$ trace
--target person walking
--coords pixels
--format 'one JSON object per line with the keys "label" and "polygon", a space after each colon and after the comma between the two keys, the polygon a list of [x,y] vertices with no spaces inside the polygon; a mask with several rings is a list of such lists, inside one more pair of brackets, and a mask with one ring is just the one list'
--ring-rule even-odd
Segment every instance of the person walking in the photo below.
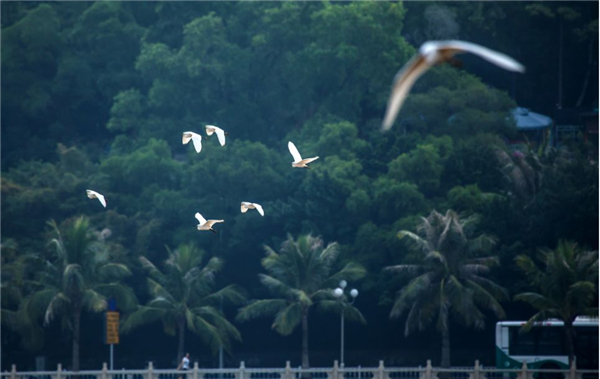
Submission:
{"label": "person walking", "polygon": [[[177,368],[177,370],[180,370],[185,371],[189,370],[189,362],[190,364],[189,357],[189,353],[186,353],[181,362]],[[178,379],[186,379],[186,374],[182,374]]]}

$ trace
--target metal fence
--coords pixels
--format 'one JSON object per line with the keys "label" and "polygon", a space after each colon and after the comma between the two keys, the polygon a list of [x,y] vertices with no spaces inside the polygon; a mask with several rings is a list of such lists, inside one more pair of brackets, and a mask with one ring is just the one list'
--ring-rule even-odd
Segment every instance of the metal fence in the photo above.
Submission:
{"label": "metal fence", "polygon": [[335,360],[333,367],[304,369],[291,367],[289,361],[284,368],[246,368],[243,360],[238,368],[210,369],[199,368],[197,361],[192,370],[182,371],[170,369],[154,369],[151,362],[146,369],[138,370],[109,370],[105,362],[101,370],[91,370],[75,372],[63,370],[59,363],[56,371],[39,371],[19,372],[14,364],[10,372],[0,373],[0,379],[587,379],[598,378],[598,370],[579,370],[573,365],[568,369],[529,369],[524,362],[522,369],[502,369],[482,367],[477,360],[473,367],[438,368],[431,365],[431,361],[427,361],[427,365],[423,367],[385,367],[381,360],[378,367],[340,367]]}

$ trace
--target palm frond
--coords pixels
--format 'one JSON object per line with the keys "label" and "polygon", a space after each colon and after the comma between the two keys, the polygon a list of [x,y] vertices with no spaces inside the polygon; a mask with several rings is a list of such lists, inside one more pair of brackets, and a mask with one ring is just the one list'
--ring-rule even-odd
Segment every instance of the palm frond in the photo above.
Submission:
{"label": "palm frond", "polygon": [[224,345],[218,330],[215,326],[209,323],[205,319],[194,314],[191,310],[187,310],[185,314],[187,326],[193,333],[199,336],[204,345],[207,346],[212,353],[216,354],[220,346]]}
{"label": "palm frond", "polygon": [[325,249],[323,249],[319,255],[319,260],[329,266],[330,265],[336,260],[339,254],[340,249],[338,243],[334,242],[332,242],[327,245]]}
{"label": "palm frond", "polygon": [[498,298],[503,299],[507,298],[506,290],[504,296],[500,297],[489,292],[483,287],[474,281],[468,279],[467,283],[473,290],[473,299],[482,306],[493,311],[496,316],[501,319],[505,319],[506,315],[503,308],[497,300]]}
{"label": "palm frond", "polygon": [[241,335],[235,326],[226,319],[221,312],[217,311],[214,307],[205,306],[203,307],[192,308],[191,311],[196,317],[201,317],[207,320],[211,324],[215,326],[226,349],[230,352],[231,344],[231,338],[241,341]]}
{"label": "palm frond", "polygon": [[71,303],[70,299],[66,295],[62,293],[57,293],[52,299],[48,305],[44,318],[44,324],[46,325],[50,323],[54,317],[58,316],[57,315],[66,313]]}
{"label": "palm frond", "polygon": [[555,305],[551,300],[544,296],[540,294],[532,292],[527,292],[516,295],[513,299],[517,301],[522,301],[527,303],[539,310],[548,309],[554,307]]}
{"label": "palm frond", "polygon": [[407,336],[414,331],[423,331],[431,322],[437,309],[438,302],[433,298],[428,304],[421,299],[417,299],[410,307],[405,325],[404,334]]}
{"label": "palm frond", "polygon": [[246,306],[240,309],[236,317],[236,321],[247,321],[254,318],[266,316],[270,316],[276,314],[286,307],[288,303],[286,300],[280,299],[267,299],[263,300],[255,300],[251,302]]}
{"label": "palm frond", "polygon": [[522,326],[520,332],[527,332],[531,330],[535,323],[544,321],[551,317],[555,317],[559,316],[556,309],[546,309],[535,314]]}
{"label": "palm frond", "polygon": [[404,287],[399,291],[394,303],[390,316],[392,318],[400,317],[406,309],[410,308],[409,303],[413,300],[423,295],[423,293],[429,289],[433,275],[430,271],[413,279]]}
{"label": "palm frond", "polygon": [[480,264],[465,264],[460,267],[460,270],[462,274],[467,275],[475,275],[486,274],[490,272],[490,270],[489,266]]}
{"label": "palm frond", "polygon": [[280,280],[268,275],[264,274],[259,274],[259,278],[260,282],[264,285],[276,296],[281,296],[285,298],[290,296],[293,294],[292,289],[288,284]]}
{"label": "palm frond", "polygon": [[107,303],[105,297],[99,293],[93,290],[89,289],[83,292],[82,301],[82,307],[88,311],[96,313],[101,312],[107,309]]}
{"label": "palm frond", "polygon": [[438,251],[434,250],[431,250],[425,255],[424,260],[427,261],[432,262],[432,264],[437,265],[441,265],[446,271],[448,263],[446,257]]}
{"label": "palm frond", "polygon": [[491,250],[495,245],[497,241],[497,238],[484,234],[479,235],[479,236],[469,240],[467,244],[469,253],[472,255],[483,252],[487,252]]}
{"label": "palm frond", "polygon": [[422,238],[418,235],[412,232],[405,230],[401,230],[396,236],[400,239],[408,238],[412,244],[411,246],[416,249],[420,251],[424,251],[428,249],[428,241]]}
{"label": "palm frond", "polygon": [[85,281],[82,274],[81,270],[81,266],[78,264],[70,264],[65,267],[63,274],[63,291],[70,293],[77,293],[82,292],[85,288]]}
{"label": "palm frond", "polygon": [[94,287],[95,290],[103,295],[107,298],[114,298],[119,309],[120,309],[126,312],[137,308],[138,302],[137,298],[132,288],[127,286],[120,283],[110,283],[106,284],[101,284]]}
{"label": "palm frond", "polygon": [[488,257],[483,257],[471,258],[466,261],[467,264],[474,264],[483,265],[489,267],[491,267],[496,266],[500,264],[499,258],[496,256],[486,256]]}
{"label": "palm frond", "polygon": [[409,264],[402,264],[400,265],[388,266],[383,269],[385,270],[400,273],[405,273],[411,277],[417,275],[422,272],[425,268],[421,265]]}
{"label": "palm frond", "polygon": [[168,311],[164,309],[148,306],[139,306],[134,312],[127,314],[121,321],[120,325],[120,329],[123,334],[127,334],[141,326],[153,323],[162,320],[165,315]]}
{"label": "palm frond", "polygon": [[525,255],[520,255],[515,258],[515,262],[519,268],[523,271],[532,282],[535,285],[540,282],[543,277],[543,273],[540,268],[536,265],[530,257]]}
{"label": "palm frond", "polygon": [[579,281],[571,285],[565,295],[566,302],[571,304],[576,303],[580,303],[584,306],[584,304],[592,303],[597,293],[595,283],[588,281]]}
{"label": "palm frond", "polygon": [[164,288],[161,284],[154,280],[147,277],[147,281],[150,294],[155,297],[160,297],[165,299],[172,303],[176,303],[177,301],[173,296],[170,291]]}
{"label": "palm frond", "polygon": [[127,277],[131,276],[131,272],[127,266],[123,264],[115,263],[107,263],[98,268],[98,272],[99,278],[103,281],[114,281],[121,280]]}
{"label": "palm frond", "polygon": [[328,313],[336,313],[341,314],[342,310],[343,310],[344,306],[342,302],[336,299],[328,299],[326,300],[321,300],[317,302],[316,309],[321,312]]}
{"label": "palm frond", "polygon": [[337,286],[341,280],[352,281],[356,281],[361,279],[365,276],[367,272],[365,268],[361,265],[357,263],[353,262],[348,262],[342,269],[324,280],[319,286],[329,288],[333,287],[337,287]]}
{"label": "palm frond", "polygon": [[509,299],[508,290],[489,279],[476,275],[472,275],[467,279],[476,283],[483,288],[494,297],[498,300],[501,301]]}
{"label": "palm frond", "polygon": [[220,259],[216,257],[212,257],[207,263],[200,271],[199,277],[202,282],[211,284],[214,283],[214,279],[216,274],[221,270],[225,263]]}
{"label": "palm frond", "polygon": [[162,282],[166,281],[163,274],[151,261],[146,258],[140,255],[139,260],[142,266],[142,268],[146,270],[150,276],[152,278],[156,281]]}
{"label": "palm frond", "polygon": [[322,300],[317,303],[317,310],[321,312],[330,313],[336,313],[341,315],[342,312],[344,312],[344,318],[349,321],[353,321],[358,322],[362,324],[366,324],[366,321],[360,310],[352,305],[341,301],[337,300]]}
{"label": "palm frond", "polygon": [[285,308],[280,311],[275,318],[272,328],[280,334],[284,336],[291,334],[296,327],[300,324],[302,317],[302,309],[299,303],[292,303]]}
{"label": "palm frond", "polygon": [[25,298],[23,302],[20,306],[27,315],[28,318],[32,320],[38,319],[44,317],[49,305],[52,300],[59,292],[56,288],[48,288],[36,292]]}
{"label": "palm frond", "polygon": [[308,294],[301,290],[293,289],[292,288],[292,293],[294,296],[296,301],[303,307],[310,307],[313,303],[311,298]]}
{"label": "palm frond", "polygon": [[351,321],[358,322],[364,325],[368,323],[367,322],[363,315],[358,308],[352,305],[348,304],[347,304],[344,310],[344,316],[347,320]]}
{"label": "palm frond", "polygon": [[244,292],[239,286],[235,285],[230,285],[223,288],[204,297],[200,300],[199,304],[204,305],[216,305],[221,303],[222,300],[225,305],[238,305],[244,303],[246,299]]}
{"label": "palm frond", "polygon": [[26,350],[33,351],[37,351],[43,347],[44,339],[44,331],[37,317],[30,314],[27,310],[27,302],[31,297],[27,297],[20,305],[12,320],[12,325],[14,329],[21,337],[21,344]]}

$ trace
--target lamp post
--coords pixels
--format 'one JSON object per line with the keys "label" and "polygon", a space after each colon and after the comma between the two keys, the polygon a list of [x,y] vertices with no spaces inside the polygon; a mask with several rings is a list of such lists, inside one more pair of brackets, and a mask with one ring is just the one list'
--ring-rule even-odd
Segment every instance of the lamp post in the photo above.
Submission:
{"label": "lamp post", "polygon": [[[358,295],[358,290],[352,289],[349,293],[352,299],[349,302],[344,294],[344,290],[348,283],[344,280],[340,280],[339,287],[333,290],[333,295],[341,302],[345,302],[350,305],[352,305]],[[344,369],[344,319],[345,305],[342,305],[341,318],[341,336],[340,359],[340,367]]]}

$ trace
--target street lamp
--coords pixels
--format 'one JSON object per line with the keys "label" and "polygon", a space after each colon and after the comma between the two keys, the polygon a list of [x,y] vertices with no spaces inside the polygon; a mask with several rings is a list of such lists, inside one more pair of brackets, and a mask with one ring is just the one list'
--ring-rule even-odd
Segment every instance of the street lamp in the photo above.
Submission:
{"label": "street lamp", "polygon": [[[348,283],[344,280],[340,280],[339,287],[333,290],[333,296],[337,298],[341,302],[345,302],[350,305],[352,305],[359,293],[357,289],[352,289],[349,293],[352,299],[349,302],[344,294],[344,290]],[[344,369],[344,317],[345,307],[343,304],[341,314],[341,332],[340,363],[340,367]]]}

